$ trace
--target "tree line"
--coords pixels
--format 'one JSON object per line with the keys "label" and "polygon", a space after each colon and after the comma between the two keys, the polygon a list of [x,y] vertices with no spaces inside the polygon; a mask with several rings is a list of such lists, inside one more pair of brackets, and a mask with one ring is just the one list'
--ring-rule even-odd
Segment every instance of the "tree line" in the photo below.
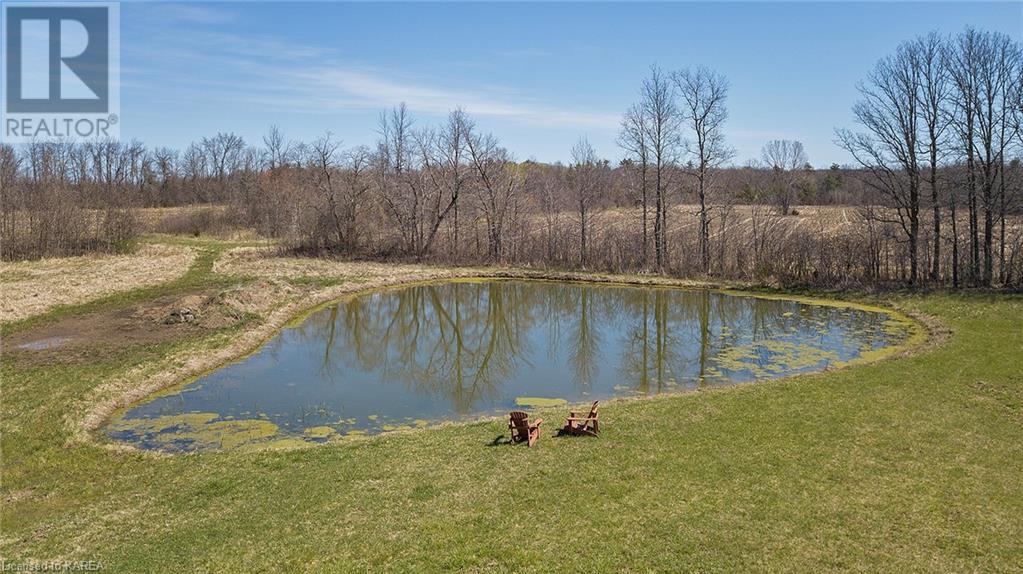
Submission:
{"label": "tree line", "polygon": [[[210,206],[156,223],[157,231],[203,233],[225,228],[251,228],[291,253],[468,264],[496,263],[619,271],[643,271],[791,284],[883,284],[1018,285],[1023,271],[1023,230],[1020,225],[1023,67],[1020,44],[1005,35],[969,29],[951,38],[932,34],[906,42],[877,64],[859,85],[861,98],[853,108],[858,128],[837,130],[836,141],[852,155],[856,165],[813,168],[800,141],[765,141],[760,158],[739,166],[725,138],[729,84],[723,75],[704,67],[667,71],[654,65],[622,118],[618,142],[624,158],[612,165],[583,137],[572,147],[568,164],[519,161],[460,108],[436,124],[422,123],[402,104],[381,115],[375,145],[346,147],[329,132],[311,142],[294,141],[273,125],[256,146],[229,132],[203,138],[181,151],[146,147],[140,142],[41,141],[18,147],[0,146],[0,257],[14,259],[118,249],[146,227],[138,207]],[[806,206],[839,206],[799,213]]]}
{"label": "tree line", "polygon": [[[953,283],[958,285],[961,279],[973,284],[993,285],[996,267],[1005,281],[1006,216],[1014,195],[1018,193],[1018,169],[1010,169],[1011,161],[1018,161],[1023,113],[1023,56],[1019,42],[1003,34],[970,29],[950,38],[934,33],[900,44],[894,53],[880,60],[859,87],[861,98],[853,109],[860,131],[838,130],[838,141],[870,175],[866,180],[895,210],[869,212],[868,216],[897,225],[905,237],[910,261],[909,283],[916,283],[925,272],[933,282],[940,279],[943,209],[947,209],[954,239],[951,243]],[[930,199],[933,255],[929,269],[920,270],[920,241],[925,195]],[[960,278],[960,246],[958,240],[956,210],[964,204],[968,212],[965,277]],[[998,262],[995,255],[995,225],[999,228]]]}

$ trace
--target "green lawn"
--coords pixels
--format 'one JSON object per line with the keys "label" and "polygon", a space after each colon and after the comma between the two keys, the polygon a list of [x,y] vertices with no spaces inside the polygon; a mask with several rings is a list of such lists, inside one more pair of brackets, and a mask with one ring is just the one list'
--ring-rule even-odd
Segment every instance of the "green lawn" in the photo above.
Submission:
{"label": "green lawn", "polygon": [[[99,560],[105,572],[344,571],[633,571],[1023,571],[1023,296],[982,294],[893,295],[891,303],[935,317],[953,332],[945,343],[917,355],[829,373],[660,399],[613,403],[602,408],[602,439],[551,437],[562,411],[543,412],[552,424],[535,449],[490,444],[505,429],[502,421],[449,426],[292,451],[210,453],[160,457],[133,452],[117,453],[93,444],[66,446],[65,412],[105,378],[203,341],[130,349],[99,364],[26,367],[4,358],[2,388],[3,505],[0,556],[8,562],[35,560]],[[210,281],[192,273],[173,288]],[[136,295],[118,297],[105,304],[134,300]],[[198,264],[209,266],[214,248]]]}

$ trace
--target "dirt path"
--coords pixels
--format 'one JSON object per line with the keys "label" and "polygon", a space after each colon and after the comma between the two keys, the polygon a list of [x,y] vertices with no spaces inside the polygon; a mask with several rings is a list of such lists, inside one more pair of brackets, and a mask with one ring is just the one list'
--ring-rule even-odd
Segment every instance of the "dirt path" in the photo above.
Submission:
{"label": "dirt path", "polygon": [[179,295],[168,295],[126,306],[67,317],[36,327],[17,332],[4,338],[4,354],[22,364],[67,364],[90,363],[128,348],[194,338],[240,323],[246,315],[240,310],[222,303],[216,291],[202,291]]}

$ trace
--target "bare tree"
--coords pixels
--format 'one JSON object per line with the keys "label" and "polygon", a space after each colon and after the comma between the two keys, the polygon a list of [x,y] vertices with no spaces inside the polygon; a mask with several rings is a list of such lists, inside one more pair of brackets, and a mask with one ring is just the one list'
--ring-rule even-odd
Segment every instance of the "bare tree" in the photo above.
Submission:
{"label": "bare tree", "polygon": [[458,109],[449,114],[448,120],[442,132],[421,141],[421,152],[424,158],[423,168],[427,175],[432,192],[427,199],[427,229],[418,254],[420,258],[430,251],[439,229],[449,215],[454,213],[454,245],[456,249],[459,243],[457,213],[459,199],[469,177],[469,168],[465,155],[467,137],[473,128],[473,124],[462,110]]}
{"label": "bare tree", "polygon": [[[1006,153],[1017,136],[1018,124],[1015,118],[1021,101],[1017,85],[1020,73],[1020,44],[1004,34],[980,31],[969,28],[951,40],[945,50],[944,66],[952,86],[946,112],[958,145],[953,157],[965,163],[966,173],[965,184],[969,214],[970,280],[991,286],[994,278],[994,234],[996,212],[1000,225],[1008,192],[1005,183]],[[998,260],[1004,262],[1004,233],[1001,233]],[[983,225],[979,220],[983,212]]]}
{"label": "bare tree", "polygon": [[960,148],[956,155],[966,163],[966,181],[967,205],[969,213],[968,224],[970,267],[970,280],[976,282],[981,278],[977,192],[976,146],[977,128],[977,106],[980,99],[980,69],[983,56],[983,42],[981,33],[969,28],[954,39],[945,51],[945,67],[949,74],[953,87],[953,96],[948,110],[949,120],[960,143]]}
{"label": "bare tree", "polygon": [[651,76],[644,80],[640,94],[639,110],[645,119],[641,124],[645,130],[654,170],[655,213],[654,232],[656,265],[659,270],[663,269],[667,256],[666,228],[667,196],[672,168],[677,162],[681,142],[680,125],[681,120],[676,101],[676,95],[670,77],[656,66],[651,66]]}
{"label": "bare tree", "polygon": [[293,159],[293,145],[291,141],[287,140],[277,125],[272,125],[267,133],[263,136],[263,140],[265,148],[265,159],[268,169],[272,171],[289,164]]}
{"label": "bare tree", "polygon": [[[998,204],[1004,204],[1005,188],[1005,152],[1013,138],[1012,129],[1012,111],[1016,104],[1013,99],[1015,95],[1016,68],[1018,64],[1020,46],[1007,36],[999,33],[985,33],[983,44],[984,57],[981,64],[980,83],[980,96],[977,109],[978,115],[979,155],[978,160],[982,177],[981,194],[984,213],[983,248],[984,260],[983,283],[988,286],[992,285],[994,277],[994,251],[993,244],[996,212],[1001,209]],[[1004,261],[1004,253],[999,258]]]}
{"label": "bare tree", "polygon": [[633,105],[626,113],[623,119],[618,141],[619,145],[625,150],[638,173],[638,195],[640,199],[642,232],[642,262],[644,266],[649,264],[649,184],[650,150],[648,136],[649,130],[646,123],[648,119],[641,106]]}
{"label": "bare tree", "polygon": [[790,140],[773,140],[766,143],[763,147],[761,153],[764,164],[771,170],[773,182],[771,193],[774,197],[780,214],[785,215],[790,214],[792,201],[799,173],[808,162],[802,142]]}
{"label": "bare tree", "polygon": [[479,208],[483,215],[486,228],[487,252],[491,259],[500,260],[504,254],[503,243],[508,215],[514,211],[521,184],[521,175],[515,171],[510,155],[505,149],[500,147],[497,140],[493,135],[470,132],[466,140],[467,149],[475,174],[475,183],[473,187]]}
{"label": "bare tree", "polygon": [[381,115],[379,127],[380,138],[377,145],[377,189],[387,212],[393,219],[401,236],[403,252],[417,255],[421,249],[422,209],[425,202],[423,172],[415,162],[417,145],[422,146],[427,136],[423,134],[416,135],[413,131],[413,120],[404,102],[389,112]]}
{"label": "bare tree", "polygon": [[555,167],[534,162],[525,162],[524,169],[525,174],[524,189],[533,198],[542,219],[543,249],[544,258],[549,265],[560,259],[560,254],[558,239],[561,233],[565,199],[562,195],[562,183],[559,172]]}
{"label": "bare tree", "polygon": [[11,241],[16,235],[18,224],[18,211],[17,207],[21,207],[21,186],[18,177],[22,167],[22,158],[16,152],[14,147],[5,143],[0,145],[0,239],[0,258],[8,260],[11,250]]}
{"label": "bare tree", "polygon": [[348,242],[347,232],[350,214],[343,213],[336,181],[338,177],[338,159],[340,143],[332,138],[332,134],[329,132],[312,144],[309,162],[312,169],[315,186],[324,200],[326,207],[326,215],[331,220],[336,248],[344,248]]}
{"label": "bare tree", "polygon": [[[741,280],[843,286],[876,282],[932,280],[1020,286],[1023,275],[1023,234],[1015,220],[1023,206],[1023,66],[1019,42],[1002,35],[969,30],[948,40],[932,35],[914,39],[880,62],[862,86],[862,100],[853,108],[862,132],[838,131],[838,140],[853,153],[859,166],[812,169],[799,142],[779,140],[764,145],[763,162],[739,169],[725,165],[730,152],[720,137],[726,90],[724,79],[704,69],[665,74],[655,67],[644,83],[637,103],[626,112],[617,140],[626,157],[613,169],[584,139],[575,147],[570,165],[515,160],[493,135],[481,133],[460,109],[439,124],[415,124],[404,105],[383,114],[377,147],[345,150],[329,135],[313,142],[289,141],[273,126],[258,151],[230,133],[204,138],[182,152],[147,148],[137,141],[38,141],[22,146],[0,148],[0,258],[9,259],[113,250],[132,236],[131,208],[210,203],[179,211],[147,225],[162,233],[233,232],[244,225],[279,241],[282,250],[328,250],[357,256],[435,258],[458,264],[484,259],[523,265],[579,266],[609,272],[656,268],[680,274],[716,274]],[[787,213],[797,199],[822,208],[800,220],[770,215],[775,202]],[[687,223],[669,228],[669,212]],[[850,220],[849,211],[867,216]]]}
{"label": "bare tree", "polygon": [[[920,170],[918,137],[919,133],[921,77],[915,54],[908,44],[901,44],[895,54],[879,61],[865,83],[861,82],[858,86],[862,99],[854,105],[853,112],[859,124],[868,131],[856,134],[847,130],[838,130],[838,141],[869,174],[868,185],[885,195],[894,205],[896,216],[895,222],[901,227],[908,241],[910,263],[909,284],[916,285],[918,277],[919,210]],[[891,220],[886,211],[872,210],[873,216],[887,222]]]}
{"label": "bare tree", "polygon": [[941,249],[941,202],[939,198],[939,184],[938,180],[939,158],[948,126],[947,114],[943,110],[947,106],[951,88],[945,56],[945,48],[943,40],[935,31],[926,36],[920,37],[911,44],[909,49],[915,53],[913,61],[920,69],[921,88],[919,92],[919,109],[924,130],[928,167],[925,177],[930,188],[933,232],[932,258],[930,275],[931,281],[938,282],[940,275]]}
{"label": "bare tree", "polygon": [[582,138],[574,146],[571,153],[573,161],[567,172],[567,177],[577,211],[579,222],[579,261],[581,265],[585,265],[588,257],[587,244],[587,239],[591,225],[593,204],[606,183],[605,173],[607,169],[607,163],[599,160],[595,151],[587,139]]}
{"label": "bare tree", "polygon": [[225,201],[229,185],[228,179],[240,168],[245,144],[242,138],[232,133],[225,133],[221,132],[212,137],[203,138],[200,143],[201,148],[206,158],[205,167],[209,170],[207,174],[213,179],[216,185],[218,194],[217,200]]}
{"label": "bare tree", "polygon": [[1014,147],[1017,154],[1023,151],[1023,44],[1014,43],[1006,64],[1009,81],[1006,82],[1002,96],[1002,130],[999,137],[1000,189],[1000,200],[999,211],[1000,227],[999,256],[1000,280],[1003,285],[1011,283],[1011,267],[1006,256],[1007,239],[1006,228],[1006,218],[1010,205],[1015,197],[1021,190],[1021,174],[1019,158],[1009,159],[1005,157]]}
{"label": "bare tree", "polygon": [[700,221],[699,246],[703,273],[710,271],[709,223],[707,198],[713,184],[712,179],[713,170],[725,164],[734,156],[734,150],[726,145],[723,128],[728,115],[726,105],[727,94],[729,85],[725,77],[707,68],[700,67],[693,69],[685,69],[677,72],[672,76],[680,98],[683,120],[691,132],[692,139],[686,141],[687,151],[692,157],[691,167],[687,171],[696,181]]}

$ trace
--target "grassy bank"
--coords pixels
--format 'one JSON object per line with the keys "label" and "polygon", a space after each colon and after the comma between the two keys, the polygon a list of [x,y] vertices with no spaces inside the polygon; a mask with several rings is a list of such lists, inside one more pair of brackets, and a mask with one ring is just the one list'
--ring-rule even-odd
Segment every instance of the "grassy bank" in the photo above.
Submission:
{"label": "grassy bank", "polygon": [[[135,452],[114,452],[92,443],[68,445],[64,413],[100,384],[131,369],[194,346],[215,347],[231,340],[230,330],[201,339],[127,348],[87,364],[26,364],[4,357],[2,397],[3,497],[0,554],[8,563],[35,560],[100,560],[107,572],[276,571],[282,566],[301,571],[746,571],[750,570],[1019,571],[1023,555],[1023,296],[935,294],[892,298],[902,308],[936,317],[953,332],[945,343],[915,356],[829,373],[717,391],[608,405],[602,412],[605,436],[597,440],[550,437],[562,411],[542,413],[552,424],[535,449],[491,444],[505,430],[502,422],[486,422],[384,436],[295,451],[154,456]],[[189,274],[166,289],[215,286],[243,279],[218,277],[211,270],[220,247],[207,245]],[[149,287],[79,309],[59,309],[53,313],[74,314],[163,294]],[[44,316],[16,328],[53,320]]]}

